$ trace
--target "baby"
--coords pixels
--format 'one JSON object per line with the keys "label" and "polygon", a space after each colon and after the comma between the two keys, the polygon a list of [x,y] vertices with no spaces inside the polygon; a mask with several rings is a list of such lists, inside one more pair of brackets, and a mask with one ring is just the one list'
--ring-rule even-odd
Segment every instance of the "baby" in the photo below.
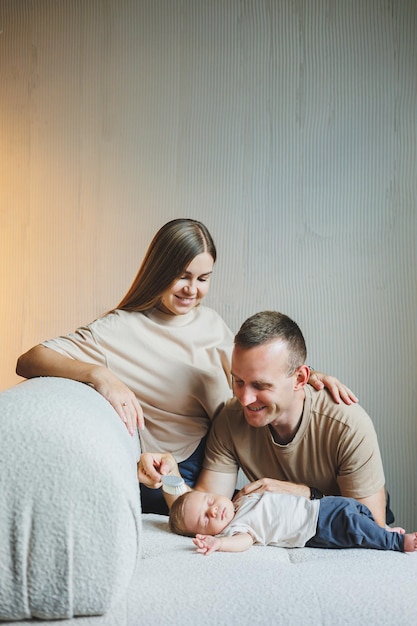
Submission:
{"label": "baby", "polygon": [[369,509],[355,499],[338,496],[328,496],[320,500],[311,500],[295,495],[266,492],[241,496],[234,502],[225,496],[197,491],[188,491],[175,500],[170,511],[170,529],[175,533],[192,537],[199,553],[208,555],[215,551],[238,552],[246,550],[254,544],[288,547],[343,548],[366,548],[407,552],[417,551],[417,532],[405,534],[399,529],[382,528],[376,523]]}

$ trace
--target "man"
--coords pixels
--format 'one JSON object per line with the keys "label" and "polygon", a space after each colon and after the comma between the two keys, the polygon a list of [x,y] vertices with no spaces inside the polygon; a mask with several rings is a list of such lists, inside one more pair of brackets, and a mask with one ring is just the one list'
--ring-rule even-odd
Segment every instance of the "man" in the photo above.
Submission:
{"label": "man", "polygon": [[[234,491],[239,466],[251,482],[242,489],[244,493],[269,491],[301,495],[313,499],[328,495],[340,495],[354,498],[369,508],[378,524],[384,527],[386,520],[386,497],[384,473],[376,434],[371,419],[358,404],[335,404],[325,390],[318,391],[308,386],[309,368],[305,363],[306,349],[304,338],[296,323],[282,313],[266,311],[254,315],[245,321],[236,336],[232,358],[232,369],[234,398],[229,401],[214,421],[207,441],[205,462],[195,489],[231,496]],[[178,473],[174,465],[167,455],[145,455],[141,459],[138,472],[139,478],[150,486],[159,486],[162,473]],[[167,495],[168,505],[174,497]]]}

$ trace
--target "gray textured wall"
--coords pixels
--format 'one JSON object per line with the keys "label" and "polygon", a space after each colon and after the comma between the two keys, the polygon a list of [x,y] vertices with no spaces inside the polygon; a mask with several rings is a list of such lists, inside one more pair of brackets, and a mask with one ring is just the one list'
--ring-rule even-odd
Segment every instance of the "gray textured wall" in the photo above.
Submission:
{"label": "gray textured wall", "polygon": [[416,311],[417,157],[417,2],[413,0],[281,0],[85,0],[0,0],[0,319],[1,389],[20,380],[13,374],[17,356],[39,340],[69,331],[115,305],[128,288],[152,234],[167,220],[181,215],[203,220],[213,232],[220,253],[209,301],[236,331],[246,316],[265,307],[283,310],[299,322],[307,338],[310,364],[340,377],[355,390],[376,424],[397,520],[411,530],[417,527]]}

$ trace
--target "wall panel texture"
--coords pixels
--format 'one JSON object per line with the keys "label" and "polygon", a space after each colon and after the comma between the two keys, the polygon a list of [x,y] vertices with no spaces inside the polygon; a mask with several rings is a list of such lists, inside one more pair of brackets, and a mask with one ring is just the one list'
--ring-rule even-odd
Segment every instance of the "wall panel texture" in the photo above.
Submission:
{"label": "wall panel texture", "polygon": [[397,521],[411,530],[417,528],[417,393],[417,279],[417,0],[88,0],[0,0],[0,389],[5,389],[21,380],[13,373],[18,355],[43,339],[68,332],[115,306],[130,285],[152,235],[165,222],[180,215],[203,220],[213,233],[220,253],[208,303],[220,312],[234,331],[249,314],[268,307],[280,310],[297,319],[307,339],[309,363],[342,379],[355,391],[376,425]]}

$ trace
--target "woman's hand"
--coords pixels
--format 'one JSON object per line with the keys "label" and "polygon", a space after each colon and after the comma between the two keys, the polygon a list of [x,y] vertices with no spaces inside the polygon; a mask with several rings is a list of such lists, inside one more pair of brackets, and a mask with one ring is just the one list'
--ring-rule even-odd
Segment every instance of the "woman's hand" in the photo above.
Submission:
{"label": "woman's hand", "polygon": [[171,475],[175,475],[180,476],[177,464],[172,454],[168,453],[151,453],[149,452],[141,454],[137,469],[137,473],[139,482],[150,488],[159,489],[162,485],[162,476]]}
{"label": "woman's hand", "polygon": [[352,391],[345,385],[339,381],[336,377],[328,375],[322,372],[311,369],[308,383],[317,390],[320,390],[324,388],[328,389],[335,403],[340,404],[341,401],[348,405],[358,402],[358,399]]}
{"label": "woman's hand", "polygon": [[129,432],[133,435],[137,425],[140,429],[144,429],[144,419],[142,409],[134,393],[111,372],[107,367],[93,364],[64,356],[54,350],[39,344],[19,357],[16,370],[19,375],[28,378],[39,376],[56,376],[70,379],[93,385],[96,390],[111,404],[125,424]]}
{"label": "woman's hand", "polygon": [[95,388],[113,407],[118,414],[120,418],[125,424],[130,434],[133,435],[136,429],[136,425],[140,429],[144,429],[144,419],[142,409],[134,393],[108,369],[102,366],[94,368],[91,374],[91,381]]}

